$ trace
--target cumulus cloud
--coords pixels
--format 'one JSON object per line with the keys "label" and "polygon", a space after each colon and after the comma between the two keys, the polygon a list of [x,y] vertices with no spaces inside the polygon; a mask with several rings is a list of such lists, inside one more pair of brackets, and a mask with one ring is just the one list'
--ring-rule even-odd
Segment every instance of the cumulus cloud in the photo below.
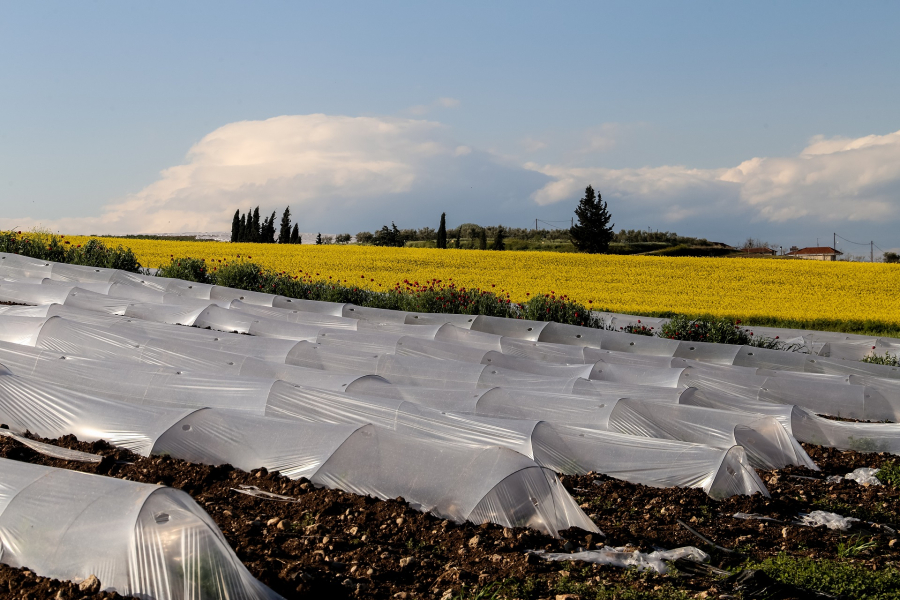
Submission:
{"label": "cumulus cloud", "polygon": [[552,165],[525,164],[527,168],[549,175],[554,179],[531,196],[538,205],[549,205],[578,196],[588,181],[608,196],[622,199],[626,209],[659,211],[670,222],[700,215],[719,215],[722,219],[739,215],[772,223],[782,223],[799,219],[809,219],[821,222],[864,221],[875,222],[900,217],[900,131],[884,135],[872,135],[855,139],[814,137],[799,155],[790,157],[752,158],[732,168],[694,169],[683,166],[668,166],[631,169],[577,168]]}
{"label": "cumulus cloud", "polygon": [[282,116],[265,120],[230,123],[208,134],[190,149],[183,163],[163,170],[157,180],[138,192],[108,205],[96,216],[40,223],[26,219],[4,219],[0,225],[27,227],[38,225],[73,233],[117,233],[227,230],[235,209],[245,210],[260,205],[262,211],[280,210],[289,205],[303,227],[341,230],[375,227],[395,219],[400,224],[434,219],[451,201],[458,210],[471,210],[472,218],[497,218],[488,209],[498,211],[516,198],[526,198],[549,178],[515,165],[504,164],[496,157],[455,142],[441,124],[432,121],[397,118],[353,117],[315,114]]}
{"label": "cumulus cloud", "polygon": [[553,164],[519,163],[456,141],[446,127],[432,120],[390,117],[355,117],[316,114],[281,116],[265,120],[230,123],[209,133],[189,150],[183,162],[162,171],[157,180],[135,193],[111,202],[96,215],[42,222],[9,213],[0,218],[0,228],[41,226],[69,233],[133,233],[228,230],[234,211],[260,206],[265,215],[289,205],[302,230],[347,231],[371,230],[395,220],[401,228],[434,223],[444,210],[453,221],[524,225],[535,218],[567,218],[587,183],[594,185],[611,204],[618,226],[672,228],[698,235],[724,236],[728,226],[737,237],[749,222],[765,225],[767,231],[812,229],[814,223],[859,223],[869,229],[894,227],[900,215],[900,132],[849,139],[815,136],[797,156],[752,158],[734,166],[703,170],[679,165],[616,169]]}

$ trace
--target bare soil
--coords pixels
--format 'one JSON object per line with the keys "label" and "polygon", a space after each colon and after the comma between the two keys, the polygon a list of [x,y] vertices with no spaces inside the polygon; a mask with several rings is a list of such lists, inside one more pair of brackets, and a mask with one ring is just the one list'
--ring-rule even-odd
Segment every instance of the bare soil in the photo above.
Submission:
{"label": "bare soil", "polygon": [[[628,546],[643,551],[692,545],[712,554],[711,566],[732,571],[749,559],[758,561],[781,553],[816,558],[838,558],[838,544],[859,533],[878,539],[877,550],[864,550],[848,560],[872,570],[898,564],[900,553],[896,530],[900,528],[900,489],[889,486],[861,486],[855,482],[827,483],[826,475],[843,475],[860,466],[878,467],[892,455],[845,452],[806,445],[822,472],[798,468],[761,473],[773,497],[739,496],[716,502],[696,489],[652,488],[594,475],[561,477],[565,486],[606,535],[570,530],[557,539],[525,529],[507,529],[491,524],[457,524],[411,510],[402,498],[386,501],[315,487],[304,479],[294,480],[261,469],[248,473],[226,466],[195,465],[166,457],[144,458],[102,442],[86,443],[68,436],[45,442],[105,456],[100,464],[68,462],[43,456],[9,438],[0,438],[1,457],[183,489],[208,511],[250,573],[286,597],[359,598],[438,598],[495,582],[518,583],[521,598],[556,598],[554,588],[562,580],[598,586],[619,586],[642,597],[653,598],[657,590],[683,590],[689,597],[732,598],[739,581],[679,562],[669,575],[641,575],[617,567],[545,562],[525,550],[564,552],[585,548]],[[848,533],[795,525],[797,515],[819,509],[864,519]],[[19,598],[24,575],[5,566],[0,569],[0,597]],[[28,598],[52,597],[68,584],[30,577],[26,581],[41,581]],[[243,485],[295,499],[288,502],[237,493]],[[773,598],[809,598],[810,592],[782,587]],[[757,514],[774,520],[763,521],[733,518],[737,512]],[[714,548],[690,532],[686,525],[720,548]]]}

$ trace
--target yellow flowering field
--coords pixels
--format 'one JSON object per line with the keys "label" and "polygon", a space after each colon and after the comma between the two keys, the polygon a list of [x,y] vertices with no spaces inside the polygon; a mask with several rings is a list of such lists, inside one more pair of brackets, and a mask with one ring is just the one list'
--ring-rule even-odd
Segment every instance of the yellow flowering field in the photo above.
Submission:
{"label": "yellow flowering field", "polygon": [[[192,257],[215,261],[248,260],[274,270],[326,280],[330,278],[372,289],[388,289],[405,279],[422,282],[435,278],[461,286],[488,289],[520,302],[535,294],[553,292],[597,309],[628,313],[651,314],[669,311],[687,314],[706,314],[787,322],[838,321],[876,321],[897,326],[900,322],[900,267],[882,264],[788,260],[618,256],[564,253],[386,248],[368,246],[243,244],[103,238],[105,244],[130,246],[144,267],[158,267],[174,257]],[[88,237],[65,236],[74,243],[84,243]]]}

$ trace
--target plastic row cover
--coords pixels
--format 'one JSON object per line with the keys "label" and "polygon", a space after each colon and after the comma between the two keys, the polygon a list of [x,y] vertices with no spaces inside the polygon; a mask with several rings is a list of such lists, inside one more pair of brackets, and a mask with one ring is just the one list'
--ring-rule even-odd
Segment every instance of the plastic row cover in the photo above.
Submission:
{"label": "plastic row cover", "polygon": [[215,598],[252,599],[276,599],[280,597],[252,577],[233,552],[213,521],[186,493],[175,489],[0,459],[0,544],[3,562],[13,567],[29,567],[41,576],[79,581],[94,573],[107,591],[157,600],[211,600]]}
{"label": "plastic row cover", "polygon": [[[665,401],[649,401],[614,397],[598,399],[572,395],[544,393],[496,388],[469,398],[458,396],[452,399],[433,390],[387,386],[369,385],[365,387],[375,394],[390,395],[400,389],[405,399],[442,409],[515,419],[534,419],[548,422],[555,427],[576,424],[602,431],[618,432],[635,436],[697,443],[726,450],[736,445],[745,445],[752,465],[759,468],[772,469],[795,465],[817,468],[803,449],[785,430],[777,420],[763,415],[747,415],[732,411],[713,410],[678,404],[680,396],[693,396],[696,390],[688,389]],[[604,459],[578,457],[579,462],[587,461],[586,468],[606,472],[596,466]],[[350,392],[360,389],[360,385],[353,385]]]}
{"label": "plastic row cover", "polygon": [[706,396],[698,395],[689,398],[685,398],[685,402],[698,406],[747,412],[757,414],[766,414],[776,418],[795,439],[807,443],[863,452],[889,452],[900,455],[900,424],[839,422],[823,418],[804,408],[794,405],[777,404],[735,397],[710,399]]}
{"label": "plastic row cover", "polygon": [[[142,406],[98,398],[5,373],[0,374],[0,420],[14,431],[30,431],[49,438],[71,433],[85,440],[103,439],[145,455],[164,454],[188,461],[212,464],[228,463],[247,470],[261,466],[294,478],[305,476],[317,484],[381,498],[404,496],[414,507],[454,520],[492,521],[508,526],[520,522],[550,534],[573,526],[598,531],[562,487],[554,474],[522,455],[504,448],[462,445],[407,436],[368,425],[339,425],[278,419],[227,410],[170,408],[154,405]],[[529,496],[518,496],[519,489],[528,489]]]}
{"label": "plastic row cover", "polygon": [[[605,351],[592,352],[589,358],[615,362],[603,368],[595,364],[588,374],[577,367],[554,366],[492,352],[481,354],[481,350],[466,350],[464,346],[401,336],[396,343],[388,334],[361,334],[357,332],[322,333],[318,339],[325,341],[337,337],[348,341],[335,347],[301,346],[287,340],[263,340],[241,336],[228,336],[170,327],[128,319],[111,326],[110,330],[128,336],[129,341],[140,340],[143,335],[163,336],[174,341],[183,340],[217,351],[222,349],[278,362],[282,359],[311,368],[343,372],[377,372],[376,356],[350,350],[354,338],[389,337],[401,353],[407,348],[413,358],[441,353],[450,359],[466,358],[465,351],[474,352],[473,359],[481,355],[484,363],[512,367],[498,373],[496,369],[483,371],[483,385],[503,385],[522,387],[516,380],[556,391],[571,391],[560,386],[565,376],[587,375],[594,379],[668,386],[691,385],[705,390],[732,393],[740,387],[742,396],[751,393],[775,402],[802,403],[819,412],[862,419],[896,421],[900,415],[900,388],[862,389],[829,381],[809,381],[796,382],[780,379],[790,374],[778,374],[779,379],[743,375],[733,367],[716,375],[714,364],[707,367],[712,374],[700,373],[692,381],[679,369],[654,368],[646,363],[658,363],[667,359]],[[409,379],[411,373],[408,369],[403,373],[396,373],[398,383],[415,384]],[[77,331],[72,335],[56,334],[58,340],[82,336],[83,331]],[[9,339],[23,343],[31,343],[30,337],[20,335]],[[809,394],[810,384],[820,388],[816,394]],[[510,373],[516,370],[527,373],[527,377]],[[319,359],[323,350],[330,360]],[[49,324],[49,328],[60,329],[60,324]],[[43,343],[45,347],[64,348]],[[419,380],[435,378],[418,376]],[[701,368],[703,363],[691,361]],[[426,381],[423,385],[435,387]]]}
{"label": "plastic row cover", "polygon": [[[643,417],[644,425],[638,428],[632,423],[636,417],[635,408],[628,409],[622,403],[612,422],[596,423],[603,429],[612,428],[621,432],[693,442],[703,442],[723,449],[747,441],[752,461],[757,466],[765,468],[777,468],[792,464],[806,464],[809,458],[786,436],[781,428],[765,425],[758,421],[743,423],[732,415],[723,414],[717,415],[716,428],[711,425],[709,415],[692,416],[690,408],[675,409],[681,412],[676,421],[668,423],[663,419],[657,419],[656,424],[650,425],[647,416]],[[196,396],[199,390],[220,394],[222,386],[219,381],[211,381],[206,385],[188,385],[187,389]],[[173,376],[158,376],[150,382],[155,399],[167,390],[165,381]],[[250,392],[244,387],[235,387],[231,384],[226,384],[228,394],[236,393],[235,403],[242,403]],[[538,415],[538,419],[564,422],[568,420],[581,420],[559,415],[550,410]],[[133,397],[146,397],[148,384],[138,382],[140,378],[132,378],[140,389],[129,392]],[[256,405],[267,395],[268,390],[262,389],[257,392]],[[422,371],[433,378],[433,372],[423,365]],[[202,398],[192,398],[193,403],[202,404]],[[516,384],[521,385],[523,377],[515,377]],[[393,357],[385,356],[378,362],[385,362]],[[398,379],[393,372],[388,379]],[[649,416],[654,411],[643,411]],[[221,402],[216,402],[216,406],[222,406]]]}
{"label": "plastic row cover", "polygon": [[[70,359],[61,364],[56,354],[25,348],[18,353],[0,348],[0,359],[45,381],[53,381],[90,394],[131,402],[197,407],[207,405],[245,409],[274,416],[331,423],[356,423],[373,422],[422,439],[502,445],[533,457],[538,463],[561,472],[602,471],[647,485],[699,485],[708,491],[717,471],[722,468],[722,451],[673,442],[664,447],[670,459],[660,462],[663,453],[656,442],[646,441],[647,451],[627,440],[622,449],[614,449],[623,442],[620,436],[595,430],[590,441],[578,438],[575,451],[562,441],[555,426],[531,420],[503,419],[455,414],[436,401],[441,391],[376,384],[372,379],[357,380],[345,389],[356,394],[363,390],[367,395],[350,397],[343,394],[268,382],[264,385],[238,379],[218,377],[215,381],[189,375],[175,375],[169,371],[147,365],[129,365]],[[491,409],[479,411],[474,404],[484,393],[443,392],[446,402],[456,399],[454,410],[489,413]],[[152,438],[131,433],[135,425],[116,421],[108,430],[119,432],[119,438],[108,436],[113,442],[134,444],[131,438],[144,440],[144,446],[152,445]],[[253,451],[254,443],[246,442],[247,456],[225,456],[221,447],[215,451],[218,457],[240,466],[257,461],[264,453]],[[430,410],[395,395],[399,391],[416,401],[430,400],[433,406],[446,410]],[[188,455],[183,448],[174,455],[207,462],[214,459],[197,455],[196,448]],[[396,401],[380,401],[370,393],[380,391],[398,397]],[[678,464],[674,462],[687,448],[694,458],[690,463]],[[173,431],[171,421],[181,417],[178,413],[156,429]],[[740,489],[737,493],[754,493],[757,483]],[[104,407],[100,412],[108,417],[115,412]],[[97,431],[98,422],[90,422],[90,431]],[[24,423],[22,427],[36,429],[35,423]],[[289,471],[287,465],[279,464],[280,471]],[[684,475],[675,479],[667,471]],[[571,397],[573,402],[584,401],[581,397]],[[648,462],[658,466],[648,470]],[[711,493],[725,493],[717,488]]]}

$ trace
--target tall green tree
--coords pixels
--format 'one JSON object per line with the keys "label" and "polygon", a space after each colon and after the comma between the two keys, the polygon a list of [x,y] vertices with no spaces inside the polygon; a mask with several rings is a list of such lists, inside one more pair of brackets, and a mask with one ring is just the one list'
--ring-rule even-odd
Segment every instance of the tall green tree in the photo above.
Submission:
{"label": "tall green tree", "polygon": [[440,218],[440,222],[439,227],[437,234],[436,247],[440,249],[447,249],[446,213],[442,213]]}
{"label": "tall green tree", "polygon": [[259,205],[254,210],[252,215],[250,228],[248,241],[253,242],[259,242],[261,237],[261,226],[259,210]]}
{"label": "tall green tree", "polygon": [[236,241],[241,242],[246,241],[247,221],[246,215],[242,214],[240,218],[238,236]]}
{"label": "tall green tree", "polygon": [[275,243],[276,229],[275,227],[276,211],[273,211],[271,215],[267,219],[267,224],[265,228],[263,239],[262,241],[265,243]]}
{"label": "tall green tree", "polygon": [[592,186],[588,184],[584,195],[575,211],[578,222],[570,228],[570,235],[574,246],[579,252],[590,253],[608,253],[610,243],[614,236],[613,230],[614,224],[610,224],[611,218],[607,205],[602,199],[600,194],[596,194]]}
{"label": "tall green tree", "polygon": [[233,219],[231,230],[231,235],[230,242],[237,242],[240,232],[240,211],[236,209]]}
{"label": "tall green tree", "polygon": [[322,239],[321,233],[319,232],[316,237],[315,244],[318,245],[322,245],[323,242]]}
{"label": "tall green tree", "polygon": [[487,234],[486,229],[482,227],[480,231],[478,242],[478,250],[487,250]]}
{"label": "tall green tree", "polygon": [[285,244],[290,242],[291,233],[290,210],[289,206],[287,206],[284,211],[281,219],[278,239],[278,243]]}
{"label": "tall green tree", "polygon": [[490,249],[500,251],[505,250],[505,233],[502,226],[498,225],[496,234],[493,240],[492,245]]}
{"label": "tall green tree", "polygon": [[290,235],[290,244],[301,244],[302,240],[299,231],[298,223],[294,223],[292,231]]}
{"label": "tall green tree", "polygon": [[267,243],[268,239],[268,232],[270,223],[269,222],[269,218],[265,217],[262,222],[260,226],[260,236],[259,243]]}
{"label": "tall green tree", "polygon": [[461,237],[462,227],[458,227],[456,231],[455,246],[457,249],[461,248]]}

